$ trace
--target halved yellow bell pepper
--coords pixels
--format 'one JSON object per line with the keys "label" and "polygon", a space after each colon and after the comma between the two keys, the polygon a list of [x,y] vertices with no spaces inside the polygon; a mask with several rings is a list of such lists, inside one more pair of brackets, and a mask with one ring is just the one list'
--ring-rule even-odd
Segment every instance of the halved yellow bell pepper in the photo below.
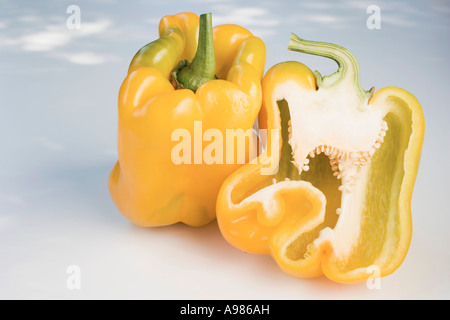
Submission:
{"label": "halved yellow bell pepper", "polygon": [[226,129],[251,129],[261,106],[261,83],[265,62],[265,46],[261,39],[254,36],[245,28],[235,25],[221,25],[211,29],[211,15],[201,15],[199,30],[199,17],[192,13],[181,13],[176,15],[163,17],[159,26],[160,38],[141,48],[131,62],[128,73],[120,88],[118,103],[118,160],[109,177],[109,188],[111,196],[121,213],[135,224],[142,226],[161,226],[180,222],[193,226],[202,226],[215,219],[216,198],[221,184],[228,175],[243,164],[237,161],[229,163],[213,157],[213,161],[201,157],[206,152],[212,152],[209,144],[202,142],[213,140],[213,136],[205,136],[208,129],[218,130],[224,137]]}
{"label": "halved yellow bell pepper", "polygon": [[[263,80],[263,105],[259,117],[260,128],[268,129],[266,151],[253,163],[246,164],[226,179],[219,193],[217,205],[217,218],[220,229],[226,240],[236,247],[247,252],[271,255],[285,272],[298,277],[315,277],[323,275],[335,281],[348,283],[388,275],[399,267],[407,254],[412,234],[411,199],[419,162],[424,133],[424,117],[419,103],[414,96],[402,89],[394,87],[365,91],[360,88],[358,62],[348,50],[332,44],[303,40],[292,34],[289,49],[330,58],[338,63],[339,71],[325,78],[298,62],[291,61],[278,64],[269,69]],[[263,171],[274,158],[279,164],[273,171]]]}

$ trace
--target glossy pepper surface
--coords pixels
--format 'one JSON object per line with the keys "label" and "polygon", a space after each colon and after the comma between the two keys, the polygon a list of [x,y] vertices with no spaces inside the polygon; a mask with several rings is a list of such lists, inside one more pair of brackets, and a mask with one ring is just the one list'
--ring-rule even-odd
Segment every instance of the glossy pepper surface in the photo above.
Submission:
{"label": "glossy pepper surface", "polygon": [[[412,232],[411,199],[419,162],[424,133],[424,119],[421,107],[416,98],[405,90],[395,87],[386,87],[375,92],[362,90],[359,83],[359,67],[352,53],[337,45],[303,40],[292,34],[289,49],[330,58],[338,62],[338,72],[323,78],[318,72],[314,73],[302,63],[291,61],[278,64],[269,69],[263,80],[263,105],[259,117],[260,128],[267,129],[266,151],[256,161],[240,168],[225,181],[218,196],[217,217],[221,232],[232,245],[247,252],[271,255],[284,272],[299,277],[315,277],[323,275],[335,281],[349,283],[390,274],[401,265],[409,248]],[[279,165],[269,174],[261,174],[270,159],[276,159]]]}
{"label": "glossy pepper surface", "polygon": [[[254,36],[245,28],[235,25],[222,25],[211,28],[199,28],[199,17],[192,13],[182,13],[162,18],[159,27],[159,38],[140,49],[132,60],[127,75],[120,88],[118,103],[118,160],[109,177],[110,194],[120,212],[134,223],[141,226],[161,226],[180,222],[193,226],[202,226],[214,220],[217,194],[224,179],[243,164],[237,161],[226,162],[214,157],[213,161],[203,158],[212,136],[203,135],[210,128],[225,135],[225,129],[251,129],[261,106],[261,82],[265,61],[265,46],[261,39]],[[194,69],[195,73],[188,74],[188,78],[206,75],[207,79],[202,81],[193,89],[178,82],[172,73],[184,60]],[[181,150],[176,148],[182,142],[190,147]],[[213,42],[198,41],[203,38],[213,37]],[[211,20],[209,16],[202,24],[211,26]]]}

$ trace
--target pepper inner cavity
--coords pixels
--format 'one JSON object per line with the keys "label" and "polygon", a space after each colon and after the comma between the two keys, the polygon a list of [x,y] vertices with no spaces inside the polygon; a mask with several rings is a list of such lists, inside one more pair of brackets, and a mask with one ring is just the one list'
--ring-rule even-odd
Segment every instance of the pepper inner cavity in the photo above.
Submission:
{"label": "pepper inner cavity", "polygon": [[320,231],[328,227],[332,229],[335,227],[341,212],[341,201],[343,192],[350,192],[357,174],[357,169],[368,164],[376,150],[380,148],[388,129],[386,122],[380,119],[380,130],[378,136],[370,148],[365,151],[348,151],[342,150],[334,146],[320,145],[310,152],[301,165],[297,164],[294,158],[291,145],[289,141],[292,134],[289,106],[286,100],[279,100],[278,104],[281,122],[282,148],[281,152],[279,169],[273,180],[277,182],[285,180],[302,180],[311,182],[313,186],[323,192],[327,200],[325,217],[323,222],[313,229],[300,235],[286,247],[286,255],[289,259],[298,260],[307,258],[307,254],[309,246],[315,239],[319,237]]}
{"label": "pepper inner cavity", "polygon": [[[329,158],[331,167],[334,175],[339,179],[343,178],[345,175],[344,168],[347,166],[361,167],[366,165],[370,160],[377,149],[379,149],[384,140],[388,128],[387,124],[384,120],[380,120],[380,131],[377,138],[371,147],[366,151],[345,151],[333,146],[325,145],[321,145],[317,147],[309,153],[309,157],[302,162],[304,163],[300,165],[294,161],[295,164],[300,173],[303,171],[308,171],[310,159],[322,153],[326,155]],[[290,121],[288,131],[291,136],[292,133],[292,129]]]}
{"label": "pepper inner cavity", "polygon": [[275,181],[294,180],[302,180],[311,182],[313,186],[317,188],[323,192],[327,200],[325,217],[323,222],[314,229],[308,232],[303,233],[287,246],[286,253],[287,257],[293,260],[303,259],[307,256],[308,246],[314,239],[318,238],[320,231],[327,227],[334,228],[338,219],[337,209],[341,206],[341,194],[338,189],[341,185],[341,181],[334,176],[330,163],[330,159],[323,152],[313,157],[307,156],[309,170],[299,171],[295,164],[292,154],[292,148],[289,142],[289,126],[290,116],[288,103],[284,100],[279,100],[278,105],[280,111],[282,142],[282,148],[278,173],[274,177]]}

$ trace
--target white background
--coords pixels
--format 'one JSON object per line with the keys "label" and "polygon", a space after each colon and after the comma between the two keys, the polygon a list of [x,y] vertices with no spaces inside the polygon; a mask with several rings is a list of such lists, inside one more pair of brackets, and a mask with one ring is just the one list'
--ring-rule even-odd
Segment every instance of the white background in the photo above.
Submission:
{"label": "white background", "polygon": [[[81,10],[81,30],[69,30],[66,26],[67,8],[73,1],[6,1],[0,4],[0,299],[120,299],[444,299],[450,298],[449,210],[448,171],[450,109],[448,105],[450,7],[446,1],[429,1],[418,4],[407,1],[245,1],[215,1],[187,0],[182,2],[160,1],[76,1]],[[290,31],[306,39],[337,43],[351,50],[360,62],[362,86],[366,89],[396,85],[413,93],[421,102],[426,118],[426,132],[421,163],[412,202],[414,232],[409,252],[402,266],[393,274],[381,279],[380,289],[369,289],[366,283],[343,285],[322,278],[305,280],[291,277],[281,272],[270,257],[242,253],[224,241],[215,223],[196,229],[181,225],[149,229],[132,226],[115,208],[108,193],[107,178],[117,158],[116,147],[117,93],[132,56],[143,45],[157,38],[157,27],[161,16],[189,10],[197,14],[213,12],[213,25],[236,22],[263,38],[267,47],[267,68],[284,60],[298,60],[327,76],[337,68],[330,60],[286,51]],[[368,30],[366,8],[374,3],[381,8],[381,30]],[[81,290],[69,290],[66,285],[68,277],[67,268],[72,265],[80,266],[81,274]]]}

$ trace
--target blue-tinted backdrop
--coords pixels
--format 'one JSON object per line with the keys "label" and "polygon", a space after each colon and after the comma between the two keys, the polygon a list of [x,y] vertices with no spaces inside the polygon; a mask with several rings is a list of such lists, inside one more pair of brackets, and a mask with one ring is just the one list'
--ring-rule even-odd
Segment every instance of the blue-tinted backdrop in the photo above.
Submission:
{"label": "blue-tinted backdrop", "polygon": [[[411,298],[450,298],[450,263],[449,240],[450,210],[448,205],[450,176],[448,170],[450,126],[449,85],[450,1],[280,1],[194,0],[122,1],[108,0],[86,1],[25,1],[1,0],[0,8],[0,298],[56,298],[265,299],[366,298],[370,299]],[[326,75],[335,71],[336,65],[330,60],[287,51],[289,35],[293,32],[306,39],[336,43],[352,50],[360,64],[362,86],[367,89],[394,85],[410,91],[421,101],[426,120],[426,132],[421,163],[412,202],[414,232],[410,250],[404,264],[392,275],[382,279],[380,288],[371,290],[364,283],[353,286],[342,286],[323,279],[299,280],[283,274],[269,257],[244,254],[227,244],[222,238],[215,224],[196,230],[180,225],[150,230],[134,227],[119,214],[108,194],[107,177],[117,158],[116,148],[117,94],[131,58],[141,46],[157,38],[157,27],[162,16],[185,11],[213,14],[213,25],[232,23],[240,24],[264,39],[267,47],[267,68],[281,61],[298,60]],[[380,29],[369,29],[366,23],[371,14],[366,11],[371,4],[380,7]],[[67,288],[71,265],[79,266],[81,273],[81,290]],[[70,29],[67,25],[71,4],[80,8],[80,29]]]}

